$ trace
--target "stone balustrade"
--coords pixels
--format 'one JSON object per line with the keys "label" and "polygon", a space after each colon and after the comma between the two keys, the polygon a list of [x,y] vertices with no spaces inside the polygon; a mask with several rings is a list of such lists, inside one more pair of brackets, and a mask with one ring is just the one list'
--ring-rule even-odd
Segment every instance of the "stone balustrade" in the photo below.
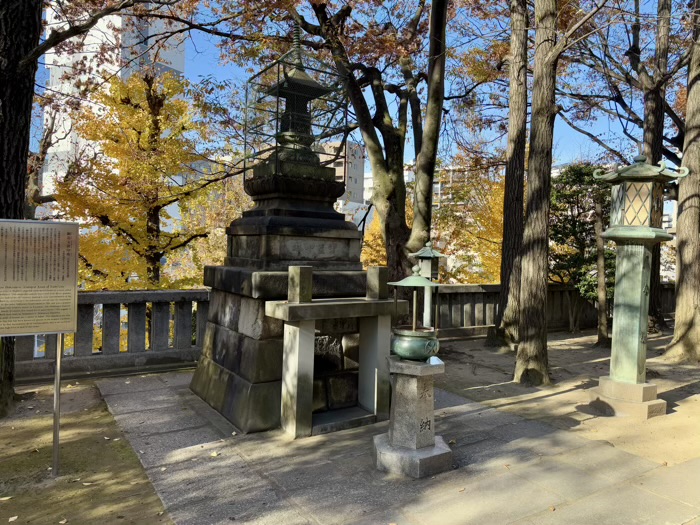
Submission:
{"label": "stone balustrade", "polygon": [[[63,370],[66,377],[94,374],[104,374],[169,366],[193,365],[200,355],[209,304],[209,290],[169,290],[165,291],[91,292],[79,292],[78,331],[74,338],[75,344],[63,362]],[[440,285],[438,290],[439,332],[440,337],[464,337],[485,335],[494,322],[497,309],[499,285]],[[16,375],[19,382],[47,379],[53,375],[57,335],[49,334],[36,338],[38,342],[45,341],[45,345],[36,343],[33,336],[18,337],[16,345]],[[575,294],[574,288],[550,284],[548,303],[548,323],[550,330],[568,329],[568,294]],[[662,312],[672,313],[675,303],[673,284],[663,284],[662,289]],[[596,322],[595,306],[586,301],[581,313],[580,328],[594,327]],[[146,325],[150,310],[151,334],[146,338]],[[37,353],[44,346],[46,351]]]}
{"label": "stone balustrade", "polygon": [[[78,329],[73,337],[65,336],[72,344],[65,346],[62,370],[64,377],[76,377],[88,375],[164,369],[185,365],[193,366],[200,354],[209,306],[209,290],[160,290],[158,291],[82,292],[78,294]],[[56,352],[57,334],[48,334],[44,336],[24,336],[16,338],[16,376],[19,382],[47,379],[53,375]]]}

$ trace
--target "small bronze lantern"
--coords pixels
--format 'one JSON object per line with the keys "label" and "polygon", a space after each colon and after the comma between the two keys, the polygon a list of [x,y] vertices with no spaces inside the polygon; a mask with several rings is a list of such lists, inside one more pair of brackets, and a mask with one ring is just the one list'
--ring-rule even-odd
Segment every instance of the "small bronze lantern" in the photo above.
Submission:
{"label": "small bronze lantern", "polygon": [[439,262],[440,258],[445,258],[445,255],[433,249],[433,245],[431,241],[428,241],[423,248],[417,252],[409,254],[409,256],[417,258],[420,269],[420,275],[432,281],[438,280]]}
{"label": "small bronze lantern", "polygon": [[[447,257],[432,248],[432,242],[428,241],[422,249],[415,253],[409,254],[412,257],[417,257],[420,270],[420,275],[432,281],[438,280],[439,264],[439,259]],[[430,320],[433,307],[433,292],[429,287],[425,287],[424,293],[423,326],[426,327],[433,326]]]}
{"label": "small bronze lantern", "polygon": [[[391,352],[401,358],[409,360],[424,361],[437,354],[439,347],[436,328],[426,327],[419,327],[417,321],[418,289],[423,288],[427,290],[433,290],[438,285],[420,275],[420,268],[417,264],[413,269],[413,275],[396,282],[387,283],[396,287],[409,288],[413,289],[412,313],[412,324],[408,326],[396,326],[393,330],[393,336],[391,346]],[[395,298],[397,292],[395,288]]]}

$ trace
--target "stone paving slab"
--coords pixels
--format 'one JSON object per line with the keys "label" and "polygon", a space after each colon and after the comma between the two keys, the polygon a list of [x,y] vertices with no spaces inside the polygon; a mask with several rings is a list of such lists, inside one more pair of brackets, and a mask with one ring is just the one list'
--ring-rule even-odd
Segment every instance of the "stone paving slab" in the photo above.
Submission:
{"label": "stone paving slab", "polygon": [[[700,458],[673,466],[660,468],[641,477],[636,483],[636,485],[646,490],[665,497],[676,499],[693,506],[700,507]],[[700,435],[698,438],[700,447]]]}
{"label": "stone paving slab", "polygon": [[[167,388],[171,385],[165,381],[173,381],[175,378],[164,378],[158,375],[134,375],[130,376],[99,379],[100,391],[103,396],[118,394],[131,394],[137,392],[145,392]],[[144,398],[147,398],[148,394],[144,394]]]}
{"label": "stone paving slab", "polygon": [[[181,401],[177,399],[176,394],[167,385],[159,384],[160,388],[156,389],[141,390],[132,392],[115,393],[103,396],[107,402],[110,412],[116,416],[131,413],[137,413],[147,409],[164,409],[168,408],[176,410],[181,406]],[[98,386],[101,382],[102,381],[98,381]]]}
{"label": "stone paving slab", "polygon": [[128,390],[122,377],[97,381],[110,410],[137,452],[169,515],[176,524],[199,525],[241,523],[264,525],[375,524],[417,525],[586,524],[687,524],[700,517],[700,478],[700,459],[670,467],[624,452],[603,441],[591,441],[541,421],[528,420],[437,389],[436,394],[436,434],[442,435],[454,450],[455,469],[426,479],[414,480],[377,472],[371,461],[371,437],[387,431],[387,422],[291,442],[281,431],[243,435],[186,388],[188,373],[169,373],[138,378],[138,389]]}
{"label": "stone paving slab", "polygon": [[126,427],[135,428],[132,434],[139,436],[187,429],[199,427],[207,425],[208,421],[189,408],[184,407],[179,410],[164,410],[160,408],[145,410],[117,415],[116,417],[121,420]]}
{"label": "stone paving slab", "polygon": [[536,486],[541,486],[545,489],[561,496],[568,502],[573,501],[611,487],[616,483],[608,477],[571,466],[563,469],[561,461],[550,457],[542,457],[538,461],[522,466],[517,466],[510,469],[514,474],[528,481]]}
{"label": "stone paving slab", "polygon": [[528,518],[538,525],[564,524],[569,525],[670,525],[685,524],[690,520],[700,516],[700,509],[676,501],[661,497],[639,488],[629,485],[619,487],[614,490],[604,490],[566,505],[555,507],[554,511],[548,510]]}
{"label": "stone paving slab", "polygon": [[586,471],[594,472],[607,477],[616,482],[625,481],[658,468],[660,465],[651,461],[617,449],[606,442],[589,442],[588,444],[569,453],[561,455],[556,459],[564,463],[576,466]]}
{"label": "stone paving slab", "polygon": [[427,494],[404,506],[402,510],[410,518],[415,519],[422,524],[458,525],[475,524],[502,524],[527,516],[549,506],[556,505],[563,501],[563,497],[504,470],[500,474],[488,478],[465,480],[461,483],[447,483],[443,490]]}

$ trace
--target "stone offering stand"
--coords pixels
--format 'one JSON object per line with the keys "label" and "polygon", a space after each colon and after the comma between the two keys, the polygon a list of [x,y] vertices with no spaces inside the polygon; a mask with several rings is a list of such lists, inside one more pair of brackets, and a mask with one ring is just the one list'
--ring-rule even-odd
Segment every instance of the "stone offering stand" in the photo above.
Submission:
{"label": "stone offering stand", "polygon": [[[387,268],[370,268],[367,275],[367,293],[365,298],[312,299],[312,266],[295,266],[289,268],[289,292],[287,301],[267,301],[265,307],[266,316],[284,321],[284,328],[281,397],[281,426],[292,438],[297,438],[383,420],[388,418],[390,391],[387,359],[389,355],[391,315],[397,312],[404,315],[408,312],[407,301],[396,302],[387,298]],[[352,410],[329,412],[313,416],[314,380],[314,342],[317,322],[329,319],[359,319],[359,351],[358,406]]]}
{"label": "stone offering stand", "polygon": [[434,356],[424,362],[406,360],[391,355],[388,359],[391,376],[393,396],[392,400],[389,432],[374,437],[372,453],[375,466],[378,470],[418,478],[430,476],[452,468],[452,451],[441,436],[435,436],[434,421],[434,375],[444,373],[444,363],[438,358]]}

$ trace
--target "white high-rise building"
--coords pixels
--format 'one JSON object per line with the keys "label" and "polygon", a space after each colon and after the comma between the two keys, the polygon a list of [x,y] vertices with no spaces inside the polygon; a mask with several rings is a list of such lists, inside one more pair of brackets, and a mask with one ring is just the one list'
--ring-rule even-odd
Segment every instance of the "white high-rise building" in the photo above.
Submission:
{"label": "white high-rise building", "polygon": [[347,141],[344,145],[339,142],[324,143],[319,153],[323,162],[328,162],[330,167],[334,168],[336,172],[336,180],[345,182],[346,188],[344,193],[337,201],[335,206],[336,210],[344,214],[347,219],[358,224],[365,216],[369,206],[364,197],[364,147],[358,143]]}
{"label": "white high-rise building", "polygon": [[[184,74],[185,58],[185,45],[183,41],[169,42],[167,47],[155,45],[157,41],[147,37],[161,33],[164,28],[162,22],[130,24],[126,15],[116,14],[101,19],[81,40],[82,44],[77,52],[63,53],[53,50],[45,55],[45,64],[48,78],[46,88],[47,95],[55,95],[58,102],[55,106],[44,111],[43,120],[44,129],[54,119],[53,143],[49,149],[43,168],[40,183],[41,193],[47,195],[54,192],[56,179],[64,175],[70,163],[79,156],[95,146],[80,138],[74,130],[69,111],[71,104],[85,103],[80,86],[87,83],[106,86],[110,78],[117,76],[123,81],[145,65],[154,65],[161,70],[170,70],[180,74]],[[64,24],[52,9],[47,9],[47,34]],[[37,214],[41,216],[42,210],[37,210]]]}

